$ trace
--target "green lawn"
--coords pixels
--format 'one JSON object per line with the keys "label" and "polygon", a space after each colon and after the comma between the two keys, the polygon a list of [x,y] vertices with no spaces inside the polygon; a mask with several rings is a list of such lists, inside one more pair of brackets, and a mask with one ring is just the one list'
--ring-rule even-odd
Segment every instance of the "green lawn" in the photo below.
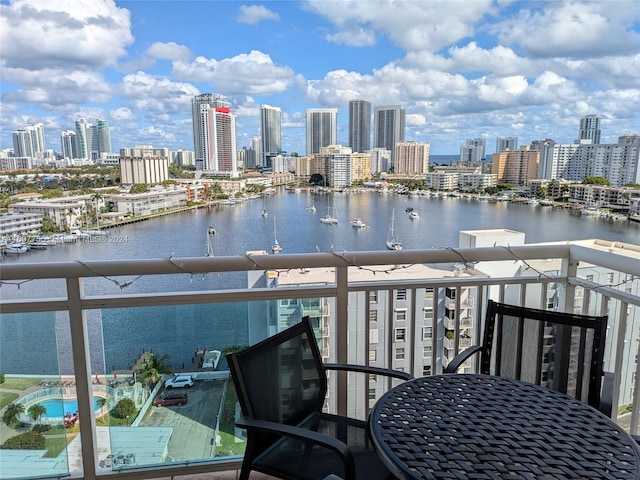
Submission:
{"label": "green lawn", "polygon": [[10,403],[11,403],[19,397],[19,394],[11,392],[4,392],[0,391],[0,409],[4,408],[4,407]]}
{"label": "green lawn", "polygon": [[28,388],[37,385],[43,380],[39,378],[11,377],[5,377],[5,382],[0,385],[0,390],[3,389],[24,390]]}

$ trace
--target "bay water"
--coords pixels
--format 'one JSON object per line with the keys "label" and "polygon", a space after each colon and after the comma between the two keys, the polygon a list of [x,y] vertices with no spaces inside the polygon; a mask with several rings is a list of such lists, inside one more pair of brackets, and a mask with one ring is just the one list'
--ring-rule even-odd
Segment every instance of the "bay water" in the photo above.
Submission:
{"label": "bay water", "polygon": [[[57,246],[18,256],[6,255],[2,264],[102,260],[131,260],[157,258],[204,257],[211,249],[216,256],[244,255],[246,251],[264,250],[268,252],[276,234],[284,253],[300,253],[384,250],[391,217],[394,212],[396,231],[405,250],[458,247],[459,231],[502,228],[525,232],[527,243],[595,238],[640,244],[640,224],[626,221],[611,222],[597,217],[583,217],[572,211],[505,202],[492,203],[453,197],[415,197],[375,193],[325,194],[289,193],[281,189],[278,194],[233,205],[218,206],[169,215],[109,230],[109,236]],[[178,367],[189,363],[197,346],[222,350],[225,346],[247,344],[247,304],[224,304],[101,310],[88,312],[92,369],[99,373],[128,368],[144,349],[169,357],[168,362]],[[0,314],[0,373],[46,374],[71,373],[70,338],[66,313],[43,313],[23,315]],[[131,294],[164,291],[211,290],[246,286],[246,273],[225,273],[193,277],[186,275],[91,280],[85,283],[86,293],[92,295],[120,293]],[[2,283],[0,293],[5,298],[55,297],[63,294],[63,282],[39,281],[15,285]],[[338,225],[323,224],[320,220],[334,204]],[[349,222],[358,216],[367,224],[367,228],[353,228]],[[420,212],[420,220],[410,220],[407,208]],[[215,228],[215,235],[208,234],[209,227]],[[264,208],[268,216],[260,215]]]}

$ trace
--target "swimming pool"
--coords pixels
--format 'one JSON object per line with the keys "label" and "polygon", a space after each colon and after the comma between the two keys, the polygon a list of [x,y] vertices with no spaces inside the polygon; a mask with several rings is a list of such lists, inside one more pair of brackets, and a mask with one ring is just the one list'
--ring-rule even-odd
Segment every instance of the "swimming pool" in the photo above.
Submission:
{"label": "swimming pool", "polygon": [[[61,418],[67,413],[72,414],[78,411],[77,399],[68,399],[54,398],[36,402],[46,408],[46,413],[42,418]],[[101,397],[97,396],[93,396],[93,403],[94,411],[99,410],[98,401]]]}

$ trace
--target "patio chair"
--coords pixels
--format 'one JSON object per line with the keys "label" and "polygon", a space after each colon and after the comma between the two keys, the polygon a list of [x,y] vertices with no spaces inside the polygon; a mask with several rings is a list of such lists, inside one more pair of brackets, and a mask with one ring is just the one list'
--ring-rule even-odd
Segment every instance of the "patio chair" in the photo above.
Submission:
{"label": "patio chair", "polygon": [[603,373],[603,359],[607,321],[607,316],[591,316],[514,306],[489,300],[487,310],[482,344],[465,349],[454,358],[445,369],[445,373],[453,373],[474,354],[480,354],[479,373],[497,375],[541,385],[571,395],[610,416],[613,397],[613,375]]}
{"label": "patio chair", "polygon": [[341,364],[323,364],[310,319],[305,316],[301,322],[246,349],[226,355],[242,411],[243,417],[236,420],[236,426],[246,429],[247,443],[239,480],[247,480],[252,469],[282,479],[305,480],[331,478],[335,475],[345,480],[365,479],[369,480],[391,478],[388,472],[376,455],[369,441],[366,421],[322,412],[327,390],[327,370],[339,370],[381,375],[404,380],[413,378],[410,374],[381,368]]}

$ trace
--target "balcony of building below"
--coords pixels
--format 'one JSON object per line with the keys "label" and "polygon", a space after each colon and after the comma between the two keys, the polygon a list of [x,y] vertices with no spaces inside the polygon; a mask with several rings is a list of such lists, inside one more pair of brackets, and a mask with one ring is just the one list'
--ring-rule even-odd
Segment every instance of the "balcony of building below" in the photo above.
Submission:
{"label": "balcony of building below", "polygon": [[[377,366],[399,366],[417,375],[440,373],[456,353],[475,343],[482,321],[481,307],[471,316],[456,319],[444,316],[444,308],[435,310],[430,318],[425,319],[419,304],[411,304],[406,312],[419,312],[405,318],[407,336],[401,351],[393,353],[395,333],[393,302],[388,302],[388,311],[377,314],[376,321],[380,333],[375,345],[370,344],[372,336],[362,335],[370,318],[370,306],[351,311],[349,304],[370,305],[359,300],[374,290],[382,300],[385,290],[391,300],[397,290],[420,292],[410,298],[425,298],[423,290],[429,288],[442,298],[443,286],[468,289],[474,292],[476,305],[482,306],[488,297],[504,299],[513,289],[516,298],[531,297],[546,301],[545,291],[551,282],[562,285],[561,293],[570,307],[574,307],[575,289],[580,289],[584,308],[606,309],[610,315],[607,350],[619,349],[620,355],[612,355],[608,370],[616,373],[619,383],[629,364],[637,377],[637,355],[628,350],[629,341],[625,332],[637,325],[635,307],[640,306],[640,299],[624,285],[619,289],[608,284],[596,284],[570,270],[569,265],[584,262],[640,278],[640,266],[636,260],[619,259],[615,251],[577,252],[575,257],[568,248],[547,247],[516,252],[519,258],[532,262],[536,259],[559,258],[566,272],[549,274],[549,278],[449,278],[445,275],[417,279],[375,277],[371,283],[350,280],[351,269],[361,270],[360,265],[399,265],[397,253],[401,253],[406,264],[448,261],[448,252],[409,252],[377,253],[371,259],[359,252],[345,268],[343,259],[333,255],[269,256],[256,260],[216,258],[142,262],[115,261],[84,265],[28,265],[8,264],[3,266],[3,282],[36,279],[60,278],[63,282],[66,298],[11,300],[5,295],[0,298],[3,315],[20,314],[20,322],[30,323],[38,313],[65,312],[71,336],[82,339],[85,335],[83,320],[85,313],[100,310],[107,318],[109,312],[153,307],[155,316],[164,312],[181,320],[177,324],[190,329],[200,328],[193,318],[185,314],[195,305],[252,302],[265,302],[275,305],[282,299],[324,298],[326,307],[318,311],[318,323],[328,335],[322,339],[322,350],[327,360],[364,362]],[[242,450],[220,450],[216,436],[216,419],[232,419],[238,410],[231,409],[216,411],[209,407],[213,389],[231,388],[230,384],[205,376],[189,392],[189,404],[177,407],[147,407],[148,415],[135,424],[99,425],[88,407],[96,385],[91,385],[93,374],[87,366],[93,353],[87,343],[74,341],[70,345],[75,373],[72,377],[79,401],[81,445],[69,443],[68,462],[55,475],[79,475],[89,479],[106,478],[115,474],[120,478],[160,478],[189,476],[194,479],[217,471],[233,477],[240,464]],[[115,278],[121,276],[175,274],[176,264],[188,277],[203,272],[253,272],[257,263],[269,271],[283,271],[303,268],[333,268],[336,273],[335,284],[281,284],[279,288],[197,292],[172,291],[149,294],[123,295],[118,291],[93,297],[82,292],[80,277]],[[137,462],[106,466],[106,456],[125,455],[125,446],[143,442],[137,437],[153,426],[144,422],[160,420],[167,411],[177,413],[194,426],[181,431],[171,420],[154,425],[162,442],[162,428],[172,428],[173,445],[159,451],[155,461],[142,462],[143,454],[136,455]],[[327,405],[332,411],[366,405],[361,413],[365,416],[371,403],[370,390],[354,389],[332,377]],[[629,402],[618,402],[618,421],[632,432],[638,433],[639,392],[632,390]],[[469,260],[498,259],[513,263],[505,249],[475,249],[463,253]],[[111,395],[115,398],[136,398],[135,385],[118,385]],[[194,444],[207,446],[200,455],[172,455],[166,451],[193,451]],[[126,328],[137,329],[147,320],[133,318]],[[107,332],[104,321],[101,335],[107,343],[118,340]],[[39,477],[41,472],[21,470],[21,478]],[[161,382],[158,390],[151,390],[142,403],[152,400],[162,389]],[[110,438],[107,448],[99,438],[105,428]],[[434,335],[425,337],[421,333],[426,323]],[[462,371],[472,373],[475,363],[462,365]],[[22,356],[41,356],[42,351],[25,351]],[[171,331],[159,331],[159,338],[167,340]],[[189,415],[180,415],[189,406],[196,409]],[[463,329],[473,329],[474,338],[467,337]],[[452,339],[445,335],[445,330],[453,330]],[[239,445],[243,434],[235,432]],[[364,256],[369,263],[357,264]]]}

